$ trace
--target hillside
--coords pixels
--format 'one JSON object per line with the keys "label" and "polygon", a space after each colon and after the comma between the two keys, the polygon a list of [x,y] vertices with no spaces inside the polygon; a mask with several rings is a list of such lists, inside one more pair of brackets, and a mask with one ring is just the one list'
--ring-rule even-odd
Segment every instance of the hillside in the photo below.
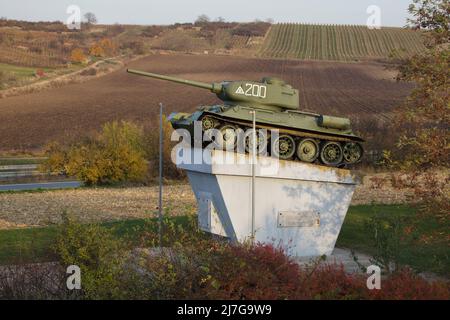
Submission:
{"label": "hillside", "polygon": [[271,27],[259,52],[259,56],[271,58],[298,59],[325,60],[338,60],[349,61],[354,60],[387,58],[393,51],[398,58],[410,55],[424,49],[419,33],[414,31],[400,28],[383,28],[379,30],[371,30],[364,26],[311,25],[305,24],[278,24]]}
{"label": "hillside", "polygon": [[62,22],[32,22],[12,20],[0,18],[0,90],[24,86],[41,80],[45,80],[80,69],[99,60],[120,56],[130,58],[134,56],[149,54],[152,50],[174,51],[206,54],[213,53],[235,55],[254,56],[259,49],[271,24],[264,22],[243,23],[227,22],[184,23],[164,26],[150,25],[146,26],[134,25],[83,25],[80,30],[69,30]]}

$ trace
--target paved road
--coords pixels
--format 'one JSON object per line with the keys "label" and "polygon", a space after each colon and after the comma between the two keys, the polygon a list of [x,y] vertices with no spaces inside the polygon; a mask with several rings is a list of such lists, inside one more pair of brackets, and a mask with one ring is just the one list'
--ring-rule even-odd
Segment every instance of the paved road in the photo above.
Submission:
{"label": "paved road", "polygon": [[25,190],[48,189],[53,189],[72,188],[76,188],[82,186],[81,182],[77,181],[64,181],[60,182],[50,182],[36,183],[14,184],[8,184],[0,185],[0,191],[21,191]]}

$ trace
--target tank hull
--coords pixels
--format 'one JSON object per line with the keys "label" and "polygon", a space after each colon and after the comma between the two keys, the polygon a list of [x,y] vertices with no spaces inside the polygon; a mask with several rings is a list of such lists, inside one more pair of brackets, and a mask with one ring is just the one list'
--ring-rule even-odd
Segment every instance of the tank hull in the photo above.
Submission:
{"label": "tank hull", "polygon": [[[252,120],[252,114],[249,112],[256,110],[256,121],[257,127],[270,129],[274,128],[284,132],[301,136],[307,136],[334,139],[337,141],[349,141],[364,142],[363,139],[353,134],[351,130],[342,130],[330,128],[325,128],[318,125],[320,115],[295,111],[275,112],[264,110],[260,110],[243,106],[214,106],[213,109],[206,109],[197,111],[192,114],[188,114],[176,113],[171,115],[171,122],[174,129],[181,128],[190,130],[194,121],[200,121],[207,116],[230,123],[234,123],[238,125],[246,125],[251,126]],[[184,118],[177,118],[177,115],[184,115]]]}
{"label": "tank hull", "polygon": [[[224,126],[230,126],[246,130],[252,127],[252,122],[253,116],[251,111],[256,111],[256,125],[257,129],[265,129],[269,131],[273,129],[277,129],[280,135],[287,135],[293,138],[296,146],[304,139],[311,139],[317,143],[319,150],[324,143],[332,142],[336,142],[344,149],[345,143],[360,143],[365,141],[363,139],[353,134],[350,128],[340,129],[321,126],[322,115],[290,110],[279,112],[258,109],[247,106],[239,106],[218,105],[209,107],[202,107],[192,114],[180,113],[174,113],[169,118],[174,129],[182,128],[187,130],[194,136],[194,121],[202,121],[206,118],[214,120],[213,128],[219,129]],[[353,164],[361,160],[362,152],[361,146],[361,155],[357,161],[346,161],[343,159],[336,163],[327,163],[327,161],[319,161],[319,155],[312,161],[305,162],[315,162],[335,166],[343,166],[347,164]],[[301,160],[303,157],[294,155],[284,159]]]}

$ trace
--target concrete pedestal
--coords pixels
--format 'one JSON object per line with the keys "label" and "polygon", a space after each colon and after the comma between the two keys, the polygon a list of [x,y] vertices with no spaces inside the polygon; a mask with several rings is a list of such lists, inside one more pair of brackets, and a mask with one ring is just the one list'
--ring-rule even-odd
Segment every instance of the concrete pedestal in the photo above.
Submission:
{"label": "concrete pedestal", "polygon": [[[348,170],[332,168],[291,161],[285,161],[267,157],[259,157],[256,165],[255,202],[255,238],[257,242],[271,243],[283,246],[290,255],[301,257],[308,256],[331,255],[354,192],[356,181]],[[248,240],[252,232],[252,203],[251,199],[252,185],[252,166],[248,155],[214,150],[184,149],[177,152],[178,167],[185,170],[197,200],[199,225],[202,230],[241,242]],[[182,163],[180,153],[187,159],[185,151],[190,153],[191,162],[196,158],[198,163]],[[201,164],[197,159],[202,159]]]}

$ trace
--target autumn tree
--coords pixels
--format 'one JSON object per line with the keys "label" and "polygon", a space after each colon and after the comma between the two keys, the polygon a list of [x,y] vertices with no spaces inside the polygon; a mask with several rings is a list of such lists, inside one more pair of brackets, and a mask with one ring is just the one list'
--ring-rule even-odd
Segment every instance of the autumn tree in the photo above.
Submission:
{"label": "autumn tree", "polygon": [[450,210],[450,205],[448,185],[450,181],[448,173],[448,167],[450,160],[450,147],[449,143],[450,127],[450,81],[449,18],[449,2],[445,0],[414,0],[413,4],[409,7],[409,11],[413,17],[409,21],[410,25],[424,34],[427,49],[405,61],[399,68],[398,80],[411,82],[415,83],[415,87],[405,102],[396,109],[395,122],[400,133],[392,159],[394,164],[412,173],[413,179],[410,186],[415,188],[417,198],[422,199],[426,204],[423,208],[429,211],[448,218]]}
{"label": "autumn tree", "polygon": [[121,122],[111,122],[104,125],[101,132],[95,136],[89,136],[82,139],[76,143],[71,145],[63,145],[56,143],[51,143],[46,146],[46,151],[47,159],[39,168],[44,172],[57,172],[65,174],[69,176],[73,176],[89,185],[113,184],[123,182],[143,182],[147,177],[147,162],[145,158],[143,128],[130,122],[123,121]]}
{"label": "autumn tree", "polygon": [[117,49],[115,44],[112,40],[108,38],[103,38],[99,43],[99,44],[103,49],[105,53],[107,56],[111,56],[115,54]]}
{"label": "autumn tree", "polygon": [[90,48],[89,53],[91,56],[98,57],[105,57],[105,51],[102,46],[98,43],[96,43]]}
{"label": "autumn tree", "polygon": [[73,50],[72,51],[70,57],[70,61],[74,63],[82,63],[86,62],[87,58],[84,53],[82,49],[78,48]]}
{"label": "autumn tree", "polygon": [[414,17],[408,19],[408,22],[413,29],[426,31],[427,40],[425,44],[429,49],[437,45],[449,43],[449,36],[450,38],[449,29],[450,25],[449,21],[450,11],[450,2],[447,0],[413,0],[413,2],[409,7],[408,11]]}
{"label": "autumn tree", "polygon": [[117,49],[116,45],[115,44],[111,39],[107,38],[106,38],[99,41],[93,45],[90,49],[89,53],[91,56],[100,57],[111,56],[115,54]]}

